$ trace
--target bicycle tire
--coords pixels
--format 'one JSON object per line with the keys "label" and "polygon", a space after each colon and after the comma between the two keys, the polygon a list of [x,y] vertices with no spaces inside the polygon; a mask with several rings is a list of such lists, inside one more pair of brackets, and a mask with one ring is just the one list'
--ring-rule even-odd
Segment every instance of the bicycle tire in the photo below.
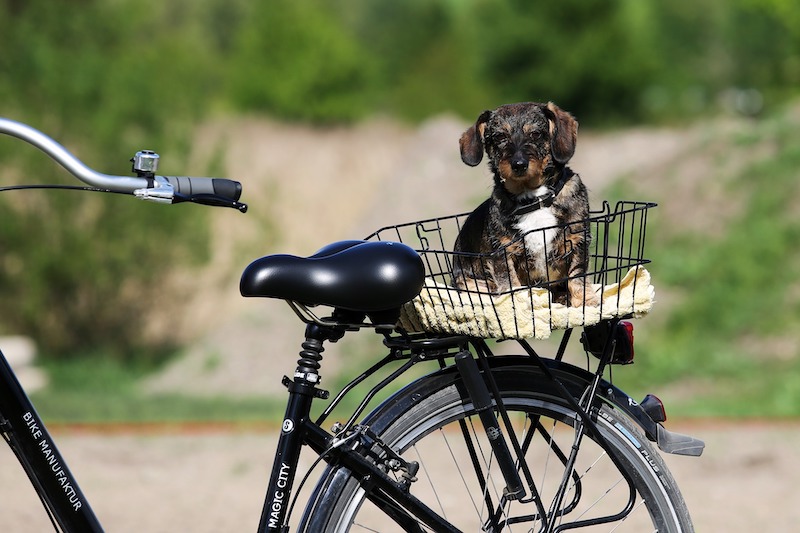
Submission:
{"label": "bicycle tire", "polygon": [[[635,423],[614,405],[604,402],[595,410],[597,425],[606,449],[589,432],[583,440],[575,467],[570,474],[570,487],[566,500],[558,511],[569,511],[554,519],[551,508],[549,521],[555,520],[552,531],[655,531],[671,533],[694,531],[688,509],[672,476],[660,456]],[[422,466],[410,491],[463,531],[545,531],[544,523],[538,520],[517,524],[506,523],[498,529],[488,526],[484,494],[471,477],[458,469],[466,439],[459,432],[448,429],[463,421],[474,427],[478,425],[472,405],[464,401],[460,377],[452,368],[422,378],[406,387],[380,406],[365,421],[385,442],[409,460],[419,461]],[[536,416],[546,422],[547,437],[542,433],[535,446],[526,447],[525,455],[546,511],[555,488],[553,479],[559,482],[564,475],[563,461],[557,457],[552,444],[557,441],[567,455],[574,439],[576,415],[549,380],[537,368],[530,365],[508,364],[501,358],[489,360],[507,412],[530,423]],[[324,472],[306,508],[299,531],[320,532],[378,531],[384,533],[412,529],[397,525],[365,497],[365,491],[345,467],[333,464]],[[490,449],[484,434],[476,444],[489,469],[483,473],[496,506],[504,483],[492,469]],[[636,501],[632,512],[620,521],[582,526],[587,520],[607,518],[619,511],[620,492],[630,491],[635,488]],[[503,519],[536,514],[535,503],[508,502],[508,510]],[[428,463],[422,455],[433,453],[434,463]],[[454,464],[452,469],[444,469],[445,458]],[[522,428],[531,436],[530,427],[524,423]],[[443,477],[447,486],[435,486]],[[414,525],[421,531],[430,531],[426,527]],[[446,443],[432,442],[433,437]],[[554,476],[548,470],[558,470]]]}

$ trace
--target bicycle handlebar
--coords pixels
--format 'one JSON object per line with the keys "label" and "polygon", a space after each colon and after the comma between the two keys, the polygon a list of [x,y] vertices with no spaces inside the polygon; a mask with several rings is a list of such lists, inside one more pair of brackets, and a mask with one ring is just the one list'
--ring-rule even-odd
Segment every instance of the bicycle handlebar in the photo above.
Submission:
{"label": "bicycle handlebar", "polygon": [[176,203],[188,201],[206,205],[232,207],[246,213],[247,205],[239,202],[242,190],[241,183],[230,179],[181,176],[164,176],[154,175],[157,167],[158,155],[149,151],[140,152],[132,159],[137,176],[124,176],[104,174],[91,169],[60,144],[45,134],[23,123],[0,117],[0,133],[10,135],[37,147],[81,181],[97,189],[134,195],[142,199],[162,203]]}

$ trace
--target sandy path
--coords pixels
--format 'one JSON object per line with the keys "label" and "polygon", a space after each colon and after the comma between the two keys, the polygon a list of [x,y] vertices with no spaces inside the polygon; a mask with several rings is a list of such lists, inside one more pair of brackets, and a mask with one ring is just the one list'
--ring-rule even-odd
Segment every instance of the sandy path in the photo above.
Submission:
{"label": "sandy path", "polygon": [[[56,440],[106,529],[115,532],[225,532],[254,531],[258,520],[275,434],[260,431],[216,432],[185,434],[128,434],[106,435],[58,432]],[[668,457],[668,462],[685,496],[698,531],[743,532],[766,528],[771,531],[792,531],[800,520],[800,488],[796,483],[800,478],[800,463],[797,459],[800,446],[800,423],[767,424],[750,422],[698,423],[673,424],[673,429],[703,438],[707,444],[706,453],[700,459]],[[4,449],[0,454],[0,514],[3,518],[2,531],[37,532],[51,530],[40,505],[10,452]]]}

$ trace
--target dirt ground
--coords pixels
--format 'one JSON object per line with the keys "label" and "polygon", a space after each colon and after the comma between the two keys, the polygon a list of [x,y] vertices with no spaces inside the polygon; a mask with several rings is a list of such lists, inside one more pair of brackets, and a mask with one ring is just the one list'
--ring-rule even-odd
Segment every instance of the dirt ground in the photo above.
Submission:
{"label": "dirt ground", "polygon": [[[258,521],[276,435],[268,431],[195,431],[189,432],[154,432],[143,431],[103,434],[61,430],[53,436],[107,532],[229,532],[254,531]],[[686,499],[698,532],[793,531],[800,520],[800,489],[796,483],[800,476],[800,422],[769,423],[751,422],[687,422],[670,424],[670,429],[702,438],[708,444],[701,458],[667,457],[667,461]],[[52,530],[42,508],[10,451],[5,449],[0,452],[0,530],[25,533]]]}

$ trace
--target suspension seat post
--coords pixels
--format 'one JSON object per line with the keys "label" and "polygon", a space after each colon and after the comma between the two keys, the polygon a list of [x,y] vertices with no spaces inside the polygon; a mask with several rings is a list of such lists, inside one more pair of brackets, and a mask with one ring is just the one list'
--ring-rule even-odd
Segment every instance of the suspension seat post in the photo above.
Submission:
{"label": "suspension seat post", "polygon": [[311,323],[306,326],[305,340],[302,344],[302,349],[299,354],[300,358],[298,361],[294,376],[296,382],[312,386],[319,384],[321,377],[319,373],[325,341],[335,342],[342,338],[345,332],[344,328],[336,326],[330,326]]}
{"label": "suspension seat post", "polygon": [[258,532],[288,532],[287,519],[288,504],[291,495],[305,433],[305,428],[310,416],[312,400],[316,398],[328,399],[328,392],[317,387],[320,381],[319,371],[325,340],[334,342],[344,335],[346,329],[336,326],[329,326],[312,323],[307,326],[304,340],[293,379],[284,376],[283,382],[290,394],[278,441],[266,496],[259,525]]}

